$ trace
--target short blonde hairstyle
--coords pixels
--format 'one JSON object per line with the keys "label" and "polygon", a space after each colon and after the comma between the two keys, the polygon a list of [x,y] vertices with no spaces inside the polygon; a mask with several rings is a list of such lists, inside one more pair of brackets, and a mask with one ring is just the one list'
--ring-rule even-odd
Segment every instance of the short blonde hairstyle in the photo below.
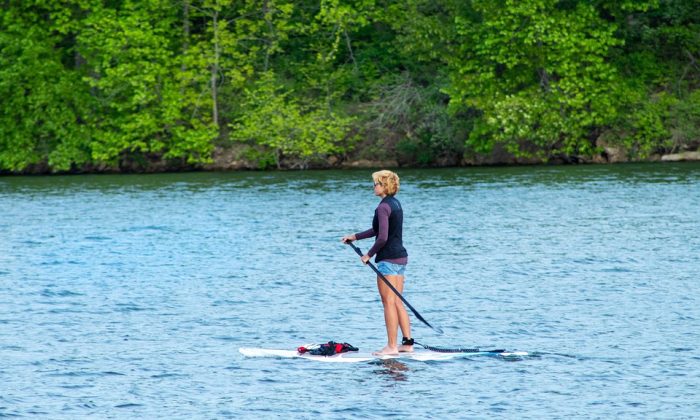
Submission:
{"label": "short blonde hairstyle", "polygon": [[372,177],[375,183],[380,183],[384,189],[387,195],[393,196],[399,191],[400,183],[399,176],[395,173],[391,171],[387,170],[382,170],[373,173]]}

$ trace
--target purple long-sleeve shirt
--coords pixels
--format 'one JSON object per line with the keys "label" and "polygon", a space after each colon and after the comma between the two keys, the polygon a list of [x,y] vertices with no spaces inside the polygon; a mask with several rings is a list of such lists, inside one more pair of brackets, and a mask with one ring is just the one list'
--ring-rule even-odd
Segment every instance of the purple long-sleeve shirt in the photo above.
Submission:
{"label": "purple long-sleeve shirt", "polygon": [[[367,253],[371,258],[387,243],[389,226],[389,217],[391,213],[391,207],[386,203],[380,203],[377,209],[379,231],[375,232],[373,228],[355,234],[357,240],[365,239],[376,236],[375,242]],[[390,263],[399,264],[407,264],[408,257],[403,257],[399,258],[382,260]]]}

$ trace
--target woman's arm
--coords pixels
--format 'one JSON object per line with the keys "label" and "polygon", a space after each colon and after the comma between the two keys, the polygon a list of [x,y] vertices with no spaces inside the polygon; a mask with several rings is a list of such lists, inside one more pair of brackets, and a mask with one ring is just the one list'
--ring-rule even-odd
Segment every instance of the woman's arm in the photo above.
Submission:
{"label": "woman's arm", "polygon": [[354,234],[346,235],[341,238],[341,242],[345,243],[352,242],[356,240],[366,239],[367,238],[372,237],[376,235],[373,229],[369,229],[369,230],[362,232]]}
{"label": "woman's arm", "polygon": [[368,230],[361,232],[355,234],[355,240],[360,240],[365,239],[376,236],[376,233],[373,228],[368,229]]}
{"label": "woman's arm", "polygon": [[376,234],[377,237],[374,244],[366,254],[370,257],[374,256],[377,252],[383,248],[386,243],[388,239],[389,217],[391,213],[391,207],[387,204],[383,203],[378,207],[377,211],[379,230]]}

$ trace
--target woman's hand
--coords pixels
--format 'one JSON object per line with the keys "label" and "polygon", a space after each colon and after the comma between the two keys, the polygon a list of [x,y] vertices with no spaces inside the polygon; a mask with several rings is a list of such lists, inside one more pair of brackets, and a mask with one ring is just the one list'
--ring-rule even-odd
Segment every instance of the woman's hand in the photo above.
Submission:
{"label": "woman's hand", "polygon": [[352,242],[356,240],[356,236],[353,234],[349,235],[346,235],[341,238],[341,242],[346,243]]}
{"label": "woman's hand", "polygon": [[361,257],[361,260],[363,264],[367,264],[368,262],[371,258],[369,255],[366,254]]}

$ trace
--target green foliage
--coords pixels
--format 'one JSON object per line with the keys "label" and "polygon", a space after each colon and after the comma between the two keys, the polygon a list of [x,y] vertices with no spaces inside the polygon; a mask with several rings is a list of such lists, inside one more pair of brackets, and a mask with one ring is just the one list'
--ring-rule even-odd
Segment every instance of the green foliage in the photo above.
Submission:
{"label": "green foliage", "polygon": [[670,128],[673,151],[686,148],[691,149],[697,149],[700,145],[700,89],[694,91],[685,98],[681,99],[671,108],[667,123]]}
{"label": "green foliage", "polygon": [[92,121],[95,131],[92,147],[92,158],[96,161],[116,165],[122,157],[134,154],[161,155],[165,158],[185,158],[188,163],[207,162],[213,146],[212,141],[217,135],[211,124],[210,116],[205,114],[192,118],[201,105],[182,100],[186,98],[193,100],[195,95],[188,88],[188,80],[179,74],[183,63],[177,57],[178,49],[170,35],[178,19],[166,1],[152,0],[146,2],[127,2],[119,12],[108,8],[94,11],[86,22],[86,27],[78,38],[79,46],[90,63],[93,63],[88,80],[99,105],[98,111]]}
{"label": "green foliage", "polygon": [[700,48],[700,16],[697,12],[697,0],[660,1],[640,2],[638,12],[632,15],[618,10],[615,14],[620,34],[624,39],[624,45],[618,48],[615,61],[625,81],[619,84],[622,100],[616,121],[609,128],[609,133],[613,133],[613,141],[626,147],[630,153],[630,157],[646,157],[653,153],[698,148],[698,136],[697,93],[700,86],[700,70],[697,54]]}
{"label": "green foliage", "polygon": [[622,143],[632,156],[647,157],[652,153],[670,148],[670,132],[663,122],[669,118],[670,107],[677,101],[671,96],[662,92],[650,100],[644,97],[637,101],[632,102],[633,107],[624,119],[624,123],[619,126],[626,128],[618,142]]}
{"label": "green foliage", "polygon": [[551,157],[596,155],[600,137],[626,147],[632,158],[699,147],[700,17],[697,0],[493,0],[477,1],[449,0],[6,0],[0,10],[0,171],[61,171],[124,166],[125,162],[141,162],[144,166],[163,161],[194,165],[210,161],[215,147],[226,147],[237,141],[250,145],[243,156],[260,167],[307,166],[331,155],[396,160],[403,165],[457,164],[465,151],[489,154],[496,146],[517,156]]}
{"label": "green foliage", "polygon": [[17,4],[0,10],[0,98],[0,169],[21,170],[31,165],[47,164],[57,170],[69,169],[73,163],[80,164],[89,160],[89,128],[83,123],[91,102],[78,73],[66,69],[62,62],[70,52],[59,47],[63,37],[60,33],[70,30],[58,22],[50,22],[49,26],[41,18],[42,14],[51,10],[42,10],[40,5]]}
{"label": "green foliage", "polygon": [[277,166],[277,158],[276,154],[272,151],[266,150],[258,150],[258,148],[252,147],[247,147],[241,155],[247,160],[256,164],[257,168],[263,170],[272,168]]}
{"label": "green foliage", "polygon": [[648,96],[642,93],[632,91],[628,92],[628,107],[621,118],[610,132],[605,137],[614,144],[619,144],[625,147],[631,157],[645,158],[653,153],[672,152],[688,149],[696,149],[700,144],[700,89],[681,99],[666,92],[661,92],[655,95],[649,100]]}
{"label": "green foliage", "polygon": [[464,129],[464,121],[453,117],[447,111],[447,97],[435,86],[422,87],[406,73],[387,81],[386,85],[378,87],[379,98],[367,105],[365,113],[365,135],[371,138],[391,138],[392,134],[400,136],[395,148],[399,162],[407,164],[430,165],[438,162],[455,164],[460,160],[463,153],[463,145],[458,130]]}
{"label": "green foliage", "polygon": [[458,18],[459,33],[462,37],[461,53],[450,60],[453,83],[448,90],[452,98],[452,109],[471,107],[483,115],[469,139],[469,145],[478,150],[487,151],[496,143],[501,143],[512,153],[525,156],[536,155],[545,158],[555,154],[590,154],[592,150],[586,136],[593,130],[610,122],[615,117],[618,101],[614,89],[619,80],[615,68],[606,61],[611,47],[621,43],[614,36],[615,26],[601,19],[594,8],[587,2],[579,2],[568,8],[560,8],[557,0],[508,0],[479,3],[474,6],[480,15],[475,19]]}
{"label": "green foliage", "polygon": [[275,152],[276,163],[279,168],[283,156],[302,159],[302,168],[313,158],[344,151],[341,142],[348,132],[351,119],[341,117],[328,110],[302,105],[287,91],[277,83],[272,73],[268,73],[250,88],[245,91],[241,115],[233,126],[232,139],[246,142],[251,141],[259,145],[265,146]]}

